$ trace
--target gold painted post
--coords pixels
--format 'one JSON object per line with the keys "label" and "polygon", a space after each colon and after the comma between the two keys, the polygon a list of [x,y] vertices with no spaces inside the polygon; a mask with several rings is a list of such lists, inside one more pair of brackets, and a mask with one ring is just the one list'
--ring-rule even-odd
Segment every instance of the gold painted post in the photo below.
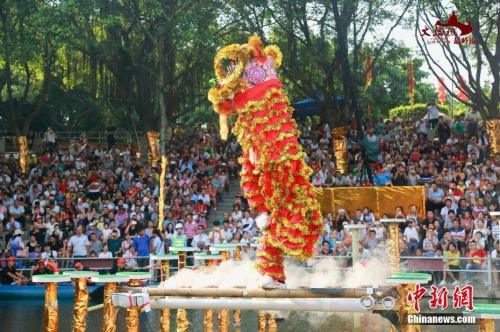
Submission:
{"label": "gold painted post", "polygon": [[[177,309],[176,322],[177,332],[184,332],[188,331],[190,324],[187,313],[187,309]],[[197,249],[190,247],[169,247],[170,252],[178,252],[178,270],[185,268],[186,264],[186,253],[189,251],[193,252]]]}
{"label": "gold painted post", "polygon": [[[219,311],[219,331],[222,332],[229,332],[230,328],[230,310],[228,309],[223,309]],[[221,256],[222,254],[222,259],[225,261],[229,260],[230,256],[230,254],[229,250],[224,250],[226,251],[220,251]]]}
{"label": "gold painted post", "polygon": [[[205,266],[209,267],[215,265],[217,265],[217,262],[221,260],[223,256],[219,255],[211,255],[195,253],[194,258],[196,260],[200,260],[200,259],[204,260]],[[205,309],[204,312],[204,332],[213,332],[214,330],[214,313],[213,309]]]}
{"label": "gold painted post", "polygon": [[[127,332],[139,332],[140,315],[141,311],[141,307],[131,307],[126,308],[126,328]],[[142,286],[142,281],[148,279],[148,281],[151,277],[150,272],[130,272],[119,272],[115,275],[122,277],[128,277],[128,287],[138,287]]]}
{"label": "gold painted post", "polygon": [[[97,283],[104,283],[104,294],[102,307],[103,309],[103,325],[102,332],[116,332],[116,322],[117,310],[112,303],[112,294],[116,292],[118,287],[118,283],[125,283],[129,281],[129,277],[114,275],[99,275],[91,277],[91,281]],[[96,307],[93,307],[88,309],[90,310]]]}
{"label": "gold painted post", "polygon": [[45,284],[46,293],[45,294],[44,319],[45,323],[45,327],[44,332],[56,332],[58,329],[58,311],[57,288],[57,283],[49,282]]}
{"label": "gold painted post", "polygon": [[258,332],[266,332],[266,327],[267,323],[266,314],[264,311],[259,311],[258,314]]}
{"label": "gold painted post", "polygon": [[478,328],[478,332],[495,332],[495,320],[493,319],[480,318],[479,321]]}
{"label": "gold painted post", "polygon": [[168,161],[167,156],[161,156],[161,169],[159,183],[159,198],[158,200],[159,216],[158,228],[161,232],[163,228],[163,223],[165,219],[164,215],[165,209],[165,182],[166,172]]}
{"label": "gold painted post", "polygon": [[[392,274],[400,272],[400,258],[399,235],[400,232],[399,227],[400,223],[403,223],[407,220],[401,219],[380,219],[380,222],[384,224],[388,231],[388,238],[386,242],[389,256],[389,261],[391,268],[391,272]],[[399,313],[399,316],[403,332],[414,331],[415,325],[407,325],[406,316],[411,310],[411,304],[407,300],[407,294],[412,291],[413,291],[414,285],[409,285],[399,285],[397,288],[401,301]]]}
{"label": "gold painted post", "polygon": [[73,313],[73,332],[85,332],[86,328],[86,319],[88,304],[88,296],[87,279],[84,277],[80,277],[75,280],[74,310]]}
{"label": "gold painted post", "polygon": [[19,157],[19,162],[22,173],[27,174],[29,171],[28,152],[28,148],[27,137],[25,136],[18,136]]}
{"label": "gold painted post", "polygon": [[139,332],[139,323],[141,307],[130,307],[126,309],[126,326],[127,332]]}
{"label": "gold painted post", "polygon": [[31,280],[35,283],[43,283],[45,287],[45,294],[44,317],[44,332],[58,332],[58,320],[59,314],[58,310],[57,287],[57,283],[62,282],[68,282],[72,280],[69,277],[57,274],[53,274],[49,275],[34,275]]}
{"label": "gold painted post", "polygon": [[407,221],[404,219],[380,219],[380,222],[384,224],[388,229],[388,239],[386,243],[388,248],[390,265],[391,267],[391,273],[395,273],[400,272],[400,251],[399,242],[400,234],[399,225]]}
{"label": "gold painted post", "polygon": [[113,305],[111,299],[113,294],[117,289],[117,283],[113,282],[105,283],[104,290],[104,295],[103,302],[104,306],[103,311],[103,332],[116,332],[116,320],[117,310]]}
{"label": "gold painted post", "polygon": [[87,279],[99,274],[97,272],[87,271],[67,271],[62,274],[65,276],[69,276],[73,280],[75,289],[74,294],[73,324],[73,332],[85,332],[86,328],[86,318],[88,307],[88,297]]}
{"label": "gold painted post", "polygon": [[[161,264],[161,274],[160,276],[161,282],[165,282],[169,278],[170,270],[170,260],[177,257],[174,255],[154,255],[151,260],[155,261],[160,260]],[[170,309],[166,308],[161,309],[160,326],[160,332],[170,332],[170,318],[171,316]]]}

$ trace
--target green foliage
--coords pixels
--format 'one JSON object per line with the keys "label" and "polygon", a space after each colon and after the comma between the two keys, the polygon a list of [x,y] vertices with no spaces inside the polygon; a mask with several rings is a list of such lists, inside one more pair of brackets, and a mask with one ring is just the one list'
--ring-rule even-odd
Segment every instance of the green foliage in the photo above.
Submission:
{"label": "green foliage", "polygon": [[[389,117],[394,117],[404,119],[408,119],[414,121],[421,119],[426,115],[427,111],[427,104],[423,103],[417,103],[412,106],[410,105],[401,105],[391,109],[388,112]],[[441,112],[448,115],[451,115],[451,109],[445,104],[436,104]]]}
{"label": "green foliage", "polygon": [[[214,0],[128,0],[114,1],[92,0],[83,1],[71,0],[50,1],[24,0],[3,0],[0,6],[0,126],[22,131],[30,129],[43,130],[48,124],[59,130],[101,130],[109,119],[121,130],[159,130],[160,114],[166,114],[170,127],[179,122],[186,124],[217,122],[217,117],[206,97],[209,88],[214,85],[213,57],[219,47],[232,43],[244,43],[249,35],[256,33],[262,36],[265,42],[278,44],[283,53],[283,64],[279,73],[291,100],[312,97],[326,96],[323,101],[339,95],[348,96],[339,55],[338,24],[344,24],[350,34],[348,40],[348,57],[358,103],[364,110],[370,103],[373,116],[387,116],[389,109],[408,103],[407,64],[411,57],[414,61],[415,85],[415,102],[423,102],[436,97],[435,87],[422,81],[427,75],[422,69],[423,59],[414,57],[411,50],[391,39],[381,48],[383,37],[362,39],[366,26],[369,35],[378,29],[387,33],[386,26],[393,23],[404,6],[399,0],[359,0],[312,1],[304,0],[232,0],[226,1]],[[369,90],[364,89],[365,75],[364,64],[367,47],[374,59],[376,49],[382,48],[373,67],[373,80]],[[336,124],[350,120],[352,110],[340,109],[333,112],[323,112],[321,117]],[[348,20],[337,22],[332,10],[333,3],[337,3]],[[331,106],[324,102],[321,109],[328,110]]]}

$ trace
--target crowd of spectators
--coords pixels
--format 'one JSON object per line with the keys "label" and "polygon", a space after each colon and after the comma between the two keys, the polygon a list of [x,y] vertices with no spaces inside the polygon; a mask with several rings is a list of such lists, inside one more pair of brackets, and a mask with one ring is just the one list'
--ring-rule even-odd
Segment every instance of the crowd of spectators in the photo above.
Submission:
{"label": "crowd of spectators", "polygon": [[[29,172],[23,175],[18,161],[13,154],[0,154],[0,250],[2,267],[28,268],[41,260],[56,260],[60,268],[72,266],[80,259],[91,257],[111,258],[123,257],[130,266],[145,266],[151,253],[165,253],[180,229],[185,229],[186,245],[190,245],[197,232],[208,233],[207,220],[238,171],[237,161],[239,146],[232,140],[222,143],[215,129],[197,126],[188,130],[181,126],[177,127],[168,150],[169,165],[167,175],[165,219],[162,223],[164,231],[159,231],[158,201],[159,185],[158,170],[140,161],[137,151],[130,145],[115,145],[113,125],[107,127],[108,146],[90,143],[86,138],[59,143],[56,133],[50,128],[46,132],[42,151],[33,151],[29,158]],[[210,241],[215,242],[229,238],[230,231],[223,224],[220,237],[215,229],[210,231]],[[17,258],[16,262],[7,261],[8,256]],[[241,213],[235,210],[234,216],[240,217]]]}
{"label": "crowd of spectators", "polygon": [[[261,235],[254,221],[256,215],[241,194],[234,197],[232,211],[225,211],[221,220],[207,222],[230,185],[230,179],[237,177],[240,148],[233,136],[226,143],[220,140],[215,128],[196,127],[191,129],[178,127],[169,145],[165,221],[158,220],[158,171],[139,161],[132,146],[117,146],[109,138],[107,147],[92,144],[85,140],[65,145],[58,143],[51,131],[46,134],[51,138],[44,153],[31,157],[29,174],[22,174],[14,157],[0,156],[0,213],[3,256],[28,257],[35,259],[67,258],[59,261],[59,267],[67,267],[82,257],[123,257],[127,266],[133,268],[146,266],[150,253],[165,253],[171,245],[186,245],[207,252],[210,244],[225,243],[251,243]],[[488,140],[477,112],[449,119],[440,115],[435,121],[373,120],[365,125],[365,135],[359,139],[355,126],[346,136],[348,172],[344,174],[337,173],[332,148],[332,135],[328,124],[308,125],[299,122],[300,141],[307,154],[306,161],[313,170],[311,180],[314,185],[323,187],[385,185],[424,185],[426,189],[426,216],[418,215],[415,206],[398,207],[390,217],[406,219],[400,230],[401,256],[442,257],[445,270],[463,269],[471,271],[485,268],[486,256],[496,259],[499,252],[500,229],[497,218],[490,213],[499,209],[500,155],[490,154]],[[344,208],[324,216],[325,230],[316,249],[319,256],[339,256],[339,263],[349,265],[352,248],[352,236],[343,225],[355,223],[367,225],[360,233],[359,257],[362,261],[373,257],[386,258],[386,228],[368,208],[360,207],[351,216]],[[460,273],[443,272],[438,279],[444,282],[457,282]],[[466,273],[465,281],[472,279],[474,274]],[[495,259],[493,269],[500,269],[500,264]],[[108,126],[107,131],[112,138],[113,126]],[[161,221],[164,230],[157,230]],[[436,106],[429,104],[430,113]]]}
{"label": "crowd of spectators", "polygon": [[[314,184],[322,187],[385,185],[399,186],[412,185],[423,185],[426,189],[426,216],[419,216],[415,211],[415,206],[398,207],[392,215],[376,217],[405,218],[406,222],[402,225],[400,242],[401,254],[405,256],[443,257],[445,270],[467,270],[464,276],[466,282],[479,275],[467,271],[486,269],[488,254],[493,260],[492,269],[500,270],[500,261],[495,260],[499,251],[500,231],[499,222],[493,212],[499,211],[500,155],[489,153],[489,142],[478,113],[472,111],[467,114],[450,119],[441,114],[432,125],[425,118],[416,122],[402,121],[397,119],[374,121],[366,125],[364,138],[358,139],[355,127],[347,135],[349,173],[343,175],[336,171],[330,146],[332,138],[328,126],[320,125],[312,130],[302,128],[302,142],[308,153],[308,163],[314,171],[312,178]],[[351,253],[352,240],[349,231],[343,229],[344,223],[361,223],[367,226],[361,231],[360,258],[386,256],[385,242],[387,235],[384,227],[368,208],[360,207],[352,217],[343,208],[325,217],[326,231],[321,240],[318,254],[340,256]],[[445,272],[437,278],[443,283],[458,281],[459,273]],[[429,103],[429,113],[436,106]],[[497,283],[499,273],[495,273],[494,278]]]}

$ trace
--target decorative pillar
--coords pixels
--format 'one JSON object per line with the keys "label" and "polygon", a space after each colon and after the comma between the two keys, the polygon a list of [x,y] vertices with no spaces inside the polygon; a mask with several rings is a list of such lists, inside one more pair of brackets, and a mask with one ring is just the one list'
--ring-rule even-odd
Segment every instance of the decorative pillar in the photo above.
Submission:
{"label": "decorative pillar", "polygon": [[118,283],[124,283],[128,282],[129,278],[128,277],[113,275],[97,275],[99,276],[94,276],[90,279],[96,283],[104,283],[103,312],[103,325],[102,332],[116,332],[116,318],[117,312],[116,308],[112,305],[112,294],[116,292]]}
{"label": "decorative pillar", "polygon": [[68,276],[73,280],[75,289],[74,298],[73,321],[73,332],[85,332],[86,328],[86,318],[88,306],[88,296],[87,279],[98,275],[98,272],[86,271],[68,271],[63,273],[63,275]]}
{"label": "decorative pillar", "polygon": [[27,137],[25,136],[18,136],[19,159],[19,162],[22,173],[26,174],[27,173],[29,172],[28,151],[29,153],[28,148]]}
{"label": "decorative pillar", "polygon": [[485,126],[487,134],[489,139],[490,145],[490,157],[494,156],[496,153],[500,152],[500,119],[495,119],[491,120],[485,121]]}
{"label": "decorative pillar", "polygon": [[[139,324],[141,309],[140,307],[131,306],[127,308],[126,313],[126,324],[127,332],[139,332]],[[138,287],[142,286],[142,282],[145,280],[149,280],[151,276],[149,272],[119,272],[115,275],[122,277],[128,277],[128,287]]]}
{"label": "decorative pillar", "polygon": [[130,307],[126,309],[126,326],[127,332],[139,332],[139,327],[140,311],[141,311],[140,307]]}
{"label": "decorative pillar", "polygon": [[344,228],[349,230],[351,235],[352,241],[352,253],[351,255],[352,259],[352,263],[353,267],[358,261],[359,257],[359,233],[362,229],[366,229],[366,226],[362,224],[348,224],[350,225],[345,225]]}
{"label": "decorative pillar", "polygon": [[399,227],[401,223],[405,223],[407,221],[404,219],[380,219],[380,222],[384,224],[388,230],[388,238],[386,242],[388,248],[390,267],[391,265],[391,271],[394,275],[394,273],[400,272],[400,258],[399,235],[400,232]]}
{"label": "decorative pillar", "polygon": [[[151,255],[151,261],[154,262],[154,266],[156,266],[157,262],[160,261],[160,282],[164,282],[168,279],[170,272],[170,260],[178,260],[180,256],[176,255],[167,254],[165,255]],[[161,311],[160,318],[160,332],[170,332],[170,309],[164,308],[159,310]]]}
{"label": "decorative pillar", "polygon": [[148,143],[148,160],[151,167],[157,167],[160,161],[160,136],[159,132],[155,131],[147,131],[146,134],[147,139]]}
{"label": "decorative pillar", "polygon": [[[408,324],[407,317],[411,314],[415,314],[413,302],[408,299],[408,294],[413,293],[415,290],[416,284],[427,284],[432,278],[432,274],[422,273],[403,273],[397,272],[386,279],[385,283],[391,285],[396,285],[400,304],[398,313],[402,332],[412,332],[421,330],[419,324]],[[391,331],[395,330],[394,326]]]}
{"label": "decorative pillar", "polygon": [[36,275],[31,278],[34,283],[43,283],[45,286],[45,294],[44,317],[44,332],[58,332],[58,310],[57,287],[57,283],[62,282],[69,282],[71,279],[68,277],[57,274],[50,275]]}
{"label": "decorative pillar", "polygon": [[[230,328],[230,310],[228,309],[223,309],[219,311],[219,332],[229,332]],[[226,261],[230,259],[230,251],[226,249],[226,250],[220,252],[223,261]]]}
{"label": "decorative pillar", "polygon": [[159,217],[158,228],[161,232],[163,228],[163,223],[165,219],[164,213],[165,211],[165,183],[166,171],[168,164],[168,160],[167,156],[161,156],[161,168],[159,184],[159,196],[158,201]]}
{"label": "decorative pillar", "polygon": [[[188,331],[190,323],[189,322],[186,309],[177,309],[176,323],[177,327],[177,332],[184,332]],[[186,264],[186,252],[192,252],[196,251],[196,248],[190,247],[170,247],[169,250],[171,252],[178,252],[178,270],[185,268]]]}
{"label": "decorative pillar", "polygon": [[479,318],[478,332],[495,332],[495,320],[493,319],[489,319],[481,318],[480,320]]}
{"label": "decorative pillar", "polygon": [[272,313],[267,314],[267,322],[268,332],[277,332],[278,330],[278,326],[276,320],[277,315],[274,312]]}
{"label": "decorative pillar", "polygon": [[177,309],[176,323],[177,327],[177,332],[187,332],[189,328],[190,323],[189,322],[186,309]]}
{"label": "decorative pillar", "polygon": [[344,127],[332,128],[334,151],[335,161],[335,165],[336,171],[342,173],[340,174],[345,174],[348,170],[347,151],[347,147],[345,141],[345,136],[350,129],[349,125]]}
{"label": "decorative pillar", "polygon": [[259,311],[258,314],[258,332],[266,332],[266,328],[267,322],[266,313],[263,311]]}

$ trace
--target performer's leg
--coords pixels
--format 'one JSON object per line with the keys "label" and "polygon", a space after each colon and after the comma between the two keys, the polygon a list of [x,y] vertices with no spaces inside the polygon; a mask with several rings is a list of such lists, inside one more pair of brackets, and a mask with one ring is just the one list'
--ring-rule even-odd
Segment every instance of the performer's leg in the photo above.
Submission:
{"label": "performer's leg", "polygon": [[284,254],[282,250],[271,245],[267,240],[268,234],[265,234],[259,245],[257,252],[257,260],[256,265],[259,272],[263,275],[269,277],[276,282],[283,283],[285,282],[284,265]]}

